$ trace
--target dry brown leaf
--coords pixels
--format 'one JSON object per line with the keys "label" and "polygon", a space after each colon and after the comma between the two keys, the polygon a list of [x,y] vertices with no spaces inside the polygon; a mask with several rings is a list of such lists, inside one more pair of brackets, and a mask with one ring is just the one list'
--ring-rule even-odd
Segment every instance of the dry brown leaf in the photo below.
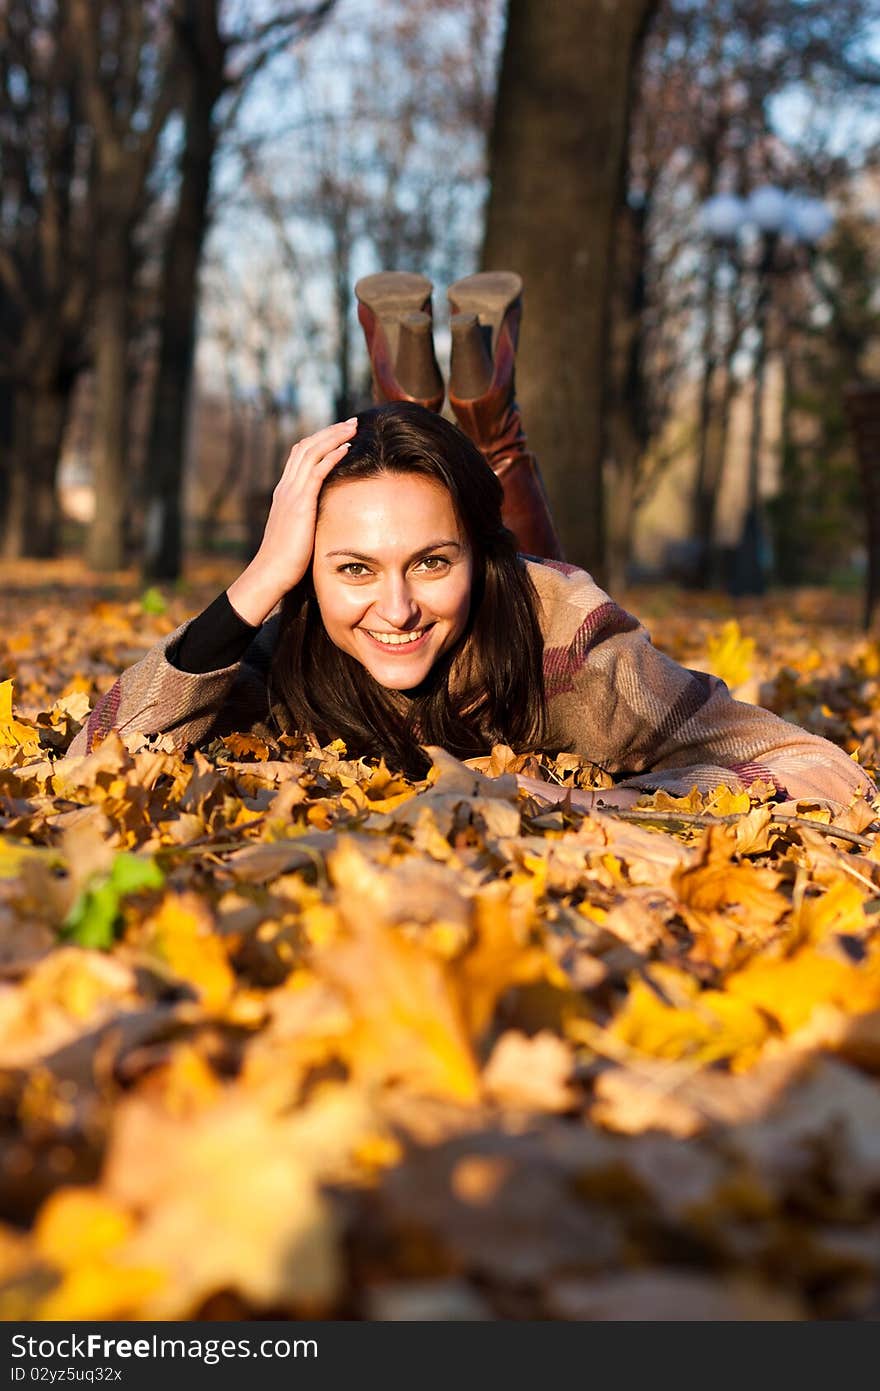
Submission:
{"label": "dry brown leaf", "polygon": [[130,968],[99,953],[73,947],[65,947],[40,960],[32,970],[23,986],[0,985],[0,1066],[9,1067],[29,1066],[73,1041],[77,1036],[93,1029],[122,1012],[136,1009],[138,998],[134,976]]}
{"label": "dry brown leaf", "polygon": [[489,1095],[496,1101],[526,1110],[542,1112],[563,1112],[572,1108],[576,1094],[571,1084],[574,1058],[570,1045],[546,1029],[529,1038],[517,1030],[508,1030],[498,1039],[483,1073],[483,1085]]}
{"label": "dry brown leaf", "polygon": [[145,1214],[125,1249],[126,1261],[163,1272],[166,1280],[139,1305],[142,1316],[156,1318],[189,1317],[210,1295],[225,1289],[237,1290],[258,1308],[286,1304],[311,1317],[332,1303],[341,1277],[338,1221],[318,1188],[317,1177],[345,1171],[352,1149],[372,1119],[362,1099],[351,1090],[337,1088],[320,1096],[300,1114],[284,1115],[262,1105],[259,1093],[235,1091],[182,1125],[161,1109],[134,1101],[119,1108],[106,1173],[107,1191],[128,1208]]}

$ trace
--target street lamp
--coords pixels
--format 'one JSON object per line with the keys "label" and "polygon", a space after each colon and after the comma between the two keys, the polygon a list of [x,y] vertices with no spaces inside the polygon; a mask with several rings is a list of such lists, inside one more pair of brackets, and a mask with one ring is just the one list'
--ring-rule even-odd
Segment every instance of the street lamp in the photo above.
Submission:
{"label": "street lamp", "polygon": [[[756,276],[754,386],[748,460],[747,506],[734,560],[734,569],[730,587],[733,594],[763,594],[766,587],[766,539],[760,498],[759,473],[763,420],[766,356],[766,333],[771,297],[771,277],[807,267],[814,248],[833,226],[833,213],[821,199],[795,194],[769,184],[757,187],[745,198],[723,192],[707,200],[700,212],[700,225],[704,233],[739,265],[743,264],[738,248],[743,235],[758,230],[758,254],[753,266]],[[781,254],[781,244],[787,244],[787,254]]]}

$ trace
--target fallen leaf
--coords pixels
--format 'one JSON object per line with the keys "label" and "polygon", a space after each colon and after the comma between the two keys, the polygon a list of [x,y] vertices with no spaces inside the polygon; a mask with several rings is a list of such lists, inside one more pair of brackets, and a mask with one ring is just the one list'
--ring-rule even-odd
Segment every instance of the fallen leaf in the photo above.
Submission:
{"label": "fallen leaf", "polygon": [[483,1085],[489,1095],[497,1101],[528,1110],[553,1112],[570,1110],[574,1102],[575,1093],[571,1085],[574,1058],[570,1046],[550,1031],[543,1031],[529,1038],[517,1030],[507,1030],[497,1042],[483,1072]]}

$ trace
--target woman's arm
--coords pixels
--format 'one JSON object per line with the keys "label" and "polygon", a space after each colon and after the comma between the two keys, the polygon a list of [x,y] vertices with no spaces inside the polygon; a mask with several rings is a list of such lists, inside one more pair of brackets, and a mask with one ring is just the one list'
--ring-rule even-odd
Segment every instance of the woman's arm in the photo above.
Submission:
{"label": "woman's arm", "polygon": [[705,793],[722,783],[740,791],[757,779],[772,781],[781,795],[791,798],[814,798],[847,806],[855,795],[877,796],[877,789],[861,768],[840,749],[761,708],[736,701],[719,678],[683,667],[654,647],[644,627],[605,595],[584,571],[561,578],[555,591],[564,596],[565,609],[579,599],[574,637],[570,619],[567,643],[545,649],[545,676],[554,735],[561,747],[569,741],[575,751],[604,767],[626,787],[650,790],[663,788],[676,795],[685,795],[695,786]]}
{"label": "woman's arm", "polygon": [[330,470],[345,455],[356,428],[356,417],[318,432],[293,446],[276,489],[258,553],[235,582],[197,618],[180,627],[121,675],[97,705],[68,750],[71,755],[86,754],[112,729],[150,734],[168,733],[180,749],[194,745],[206,739],[222,710],[225,723],[245,730],[266,716],[266,680],[245,659],[249,645],[271,647],[264,621],[283,597],[303,578],[312,558],[319,491]]}
{"label": "woman's arm", "polygon": [[181,671],[192,673],[204,673],[224,668],[239,661],[260,629],[243,620],[229,602],[228,593],[224,592],[217,597],[202,613],[189,624],[178,643],[167,653],[169,661]]}
{"label": "woman's arm", "polygon": [[243,729],[256,722],[266,713],[265,682],[242,661],[236,660],[223,667],[201,672],[183,670],[169,659],[186,636],[192,620],[171,633],[141,659],[122,673],[93,709],[86,724],[73,741],[68,751],[73,756],[89,753],[112,729],[147,734],[169,734],[176,746],[182,750],[206,740],[219,714],[232,703],[240,713]]}
{"label": "woman's arm", "polygon": [[732,781],[718,774],[733,773],[743,788],[758,780],[773,782],[779,795],[790,799],[811,798],[847,807],[858,794],[870,799],[879,795],[876,786],[855,761],[834,744],[784,720],[763,708],[735,700],[720,678],[680,667],[650,644],[647,637],[630,659],[645,673],[646,686],[662,696],[673,680],[681,691],[678,717],[655,725],[657,741],[646,772],[625,781],[631,786],[665,787],[672,792],[686,792],[695,784],[707,789],[713,782]]}

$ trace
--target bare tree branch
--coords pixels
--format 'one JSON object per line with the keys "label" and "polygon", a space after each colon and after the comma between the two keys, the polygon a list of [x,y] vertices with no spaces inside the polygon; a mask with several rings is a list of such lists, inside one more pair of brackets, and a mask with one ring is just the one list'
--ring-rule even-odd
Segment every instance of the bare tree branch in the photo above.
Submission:
{"label": "bare tree branch", "polygon": [[99,70],[98,46],[99,42],[95,19],[95,11],[88,0],[70,0],[70,21],[78,40],[77,52],[82,65],[85,77],[84,92],[89,118],[102,142],[108,147],[119,145],[119,135],[115,120]]}
{"label": "bare tree branch", "polygon": [[283,42],[289,42],[291,29],[298,29],[300,35],[311,33],[324,19],[335,4],[335,0],[318,0],[313,6],[298,6],[282,11],[250,29],[228,37],[227,42],[231,49],[236,48],[258,46],[273,34],[280,30],[285,30]]}

